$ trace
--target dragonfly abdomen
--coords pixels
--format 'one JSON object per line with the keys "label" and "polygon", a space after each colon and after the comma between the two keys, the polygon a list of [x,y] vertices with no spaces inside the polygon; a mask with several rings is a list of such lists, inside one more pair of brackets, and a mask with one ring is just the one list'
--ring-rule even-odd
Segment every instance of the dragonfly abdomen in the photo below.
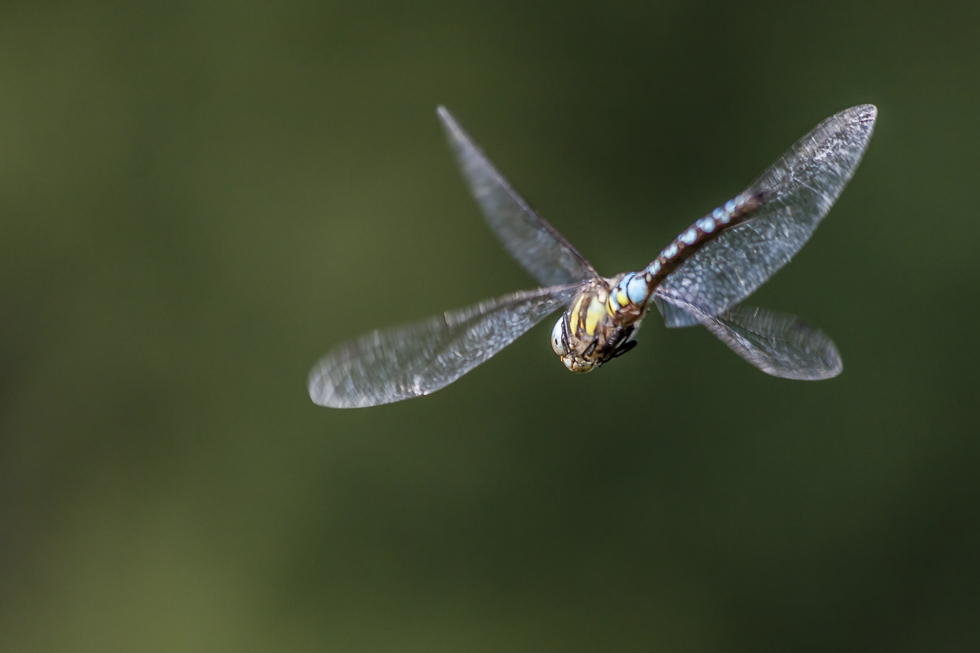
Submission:
{"label": "dragonfly abdomen", "polygon": [[744,193],[715,209],[709,214],[697,220],[670,243],[641,273],[647,287],[648,294],[644,301],[648,301],[654,290],[665,278],[700,248],[719,237],[723,233],[751,219],[765,201],[765,194],[762,190],[752,193]]}
{"label": "dragonfly abdomen", "polygon": [[611,287],[607,301],[606,308],[610,315],[614,316],[624,313],[632,313],[641,312],[646,305],[648,296],[648,283],[643,272],[630,272],[623,275],[615,285]]}
{"label": "dragonfly abdomen", "polygon": [[762,205],[763,193],[751,194],[742,194],[698,220],[671,242],[643,271],[625,273],[610,290],[606,308],[611,316],[625,315],[631,317],[641,315],[646,309],[657,285],[700,247],[719,236],[722,232],[746,221]]}

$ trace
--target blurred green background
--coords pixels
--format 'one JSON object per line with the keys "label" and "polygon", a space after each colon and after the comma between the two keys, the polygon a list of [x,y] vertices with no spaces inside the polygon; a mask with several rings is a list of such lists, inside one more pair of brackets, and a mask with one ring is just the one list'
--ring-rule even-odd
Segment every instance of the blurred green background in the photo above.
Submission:
{"label": "blurred green background", "polygon": [[[963,3],[608,3],[34,2],[0,4],[0,651],[974,651],[980,649],[980,347],[977,340],[979,290],[980,6]],[[433,109],[444,102],[530,200],[605,274],[639,268],[694,219],[738,192],[808,129],[836,111],[865,101],[879,105],[879,125],[861,169],[811,243],[751,301],[812,320],[836,340],[845,362],[843,376],[820,384],[771,379],[740,360],[702,329],[668,331],[651,319],[635,352],[593,375],[571,376],[549,349],[550,320],[472,374],[431,397],[364,411],[331,411],[309,402],[305,376],[321,354],[348,337],[533,285],[485,227],[446,146]]]}

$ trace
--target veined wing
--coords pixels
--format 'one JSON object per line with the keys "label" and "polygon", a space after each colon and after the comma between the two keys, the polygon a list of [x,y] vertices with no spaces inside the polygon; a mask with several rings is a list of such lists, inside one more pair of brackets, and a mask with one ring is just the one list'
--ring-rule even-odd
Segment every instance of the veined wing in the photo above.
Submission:
{"label": "veined wing", "polygon": [[654,301],[657,307],[664,319],[665,325],[669,328],[681,328],[699,325],[700,321],[697,316],[666,299],[657,294],[654,294]]}
{"label": "veined wing", "polygon": [[579,252],[549,224],[537,214],[497,170],[444,106],[438,108],[437,112],[472,193],[480,206],[487,222],[513,257],[544,286],[568,285],[599,276]]}
{"label": "veined wing", "polygon": [[834,342],[823,332],[796,316],[744,305],[737,305],[716,316],[690,305],[680,305],[658,298],[657,304],[661,311],[675,311],[685,316],[683,327],[699,322],[736,353],[755,367],[773,376],[799,380],[821,380],[837,376],[844,367]]}
{"label": "veined wing", "polygon": [[798,142],[757,180],[742,196],[761,196],[762,203],[751,219],[723,233],[703,246],[664,280],[657,290],[663,295],[700,308],[709,314],[716,315],[741,302],[791,259],[810,237],[852,176],[863,155],[873,131],[877,113],[874,105],[861,105],[844,111],[824,121]]}
{"label": "veined wing", "polygon": [[310,374],[308,388],[312,400],[319,405],[338,408],[368,407],[429,394],[446,386],[493,356],[554,311],[567,304],[578,290],[578,286],[562,286],[515,293],[411,324],[373,332],[341,345],[319,361]]}

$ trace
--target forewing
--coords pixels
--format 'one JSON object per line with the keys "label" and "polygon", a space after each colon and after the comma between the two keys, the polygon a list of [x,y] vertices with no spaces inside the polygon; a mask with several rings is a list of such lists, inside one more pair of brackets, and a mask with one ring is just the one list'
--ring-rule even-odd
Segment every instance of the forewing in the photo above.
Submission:
{"label": "forewing", "polygon": [[679,328],[695,326],[700,323],[699,319],[693,314],[672,303],[668,300],[660,296],[655,294],[654,301],[657,307],[664,319],[665,325],[669,328]]}
{"label": "forewing", "polygon": [[444,106],[438,108],[438,114],[463,173],[488,223],[512,256],[545,287],[572,284],[598,276],[594,269],[570,243],[532,209],[497,170]]}
{"label": "forewing", "polygon": [[665,280],[658,289],[664,295],[701,308],[707,313],[716,315],[741,302],[791,259],[810,237],[852,176],[863,155],[873,131],[877,110],[873,105],[862,105],[844,111],[824,121],[798,142],[751,186],[743,195],[763,197],[763,202],[752,219],[720,235],[703,246]]}
{"label": "forewing", "polygon": [[411,324],[373,332],[343,344],[320,360],[311,372],[308,386],[311,399],[319,405],[338,408],[368,407],[429,394],[446,386],[490,358],[557,309],[567,304],[578,290],[577,286],[564,286],[516,293]]}
{"label": "forewing", "polygon": [[703,322],[704,326],[745,360],[766,373],[777,377],[800,380],[822,380],[837,376],[843,369],[841,358],[833,341],[821,331],[798,317],[754,307],[739,305]]}
{"label": "forewing", "polygon": [[700,323],[746,361],[766,373],[777,377],[800,380],[820,380],[835,377],[842,371],[842,362],[836,346],[826,334],[798,317],[765,309],[743,305],[734,306],[715,317],[693,305],[679,305],[658,297],[658,306],[668,307],[665,317],[669,314],[686,315],[684,323],[672,326],[688,326],[692,323]]}

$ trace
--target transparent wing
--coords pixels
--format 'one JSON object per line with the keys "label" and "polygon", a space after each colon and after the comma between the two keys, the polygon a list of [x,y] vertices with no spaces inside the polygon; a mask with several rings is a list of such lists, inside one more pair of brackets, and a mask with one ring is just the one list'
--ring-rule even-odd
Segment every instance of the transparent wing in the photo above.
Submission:
{"label": "transparent wing", "polygon": [[824,121],[798,142],[745,192],[746,196],[760,194],[764,199],[754,218],[724,233],[707,243],[667,278],[658,289],[665,295],[699,307],[708,313],[716,315],[741,302],[791,259],[806,242],[834,203],[853,174],[863,155],[873,131],[877,113],[874,105],[862,105],[844,111]]}
{"label": "transparent wing", "polygon": [[311,399],[319,405],[338,408],[368,407],[429,394],[446,386],[490,358],[557,309],[567,304],[577,291],[579,286],[547,288],[516,293],[412,324],[373,332],[341,345],[318,362],[311,372],[308,387]]}
{"label": "transparent wing", "polygon": [[512,256],[544,286],[568,285],[599,276],[594,269],[570,243],[532,209],[497,170],[448,111],[443,107],[438,107],[438,114],[463,173],[488,223]]}
{"label": "transparent wing", "polygon": [[703,325],[737,354],[754,366],[772,376],[800,380],[821,380],[837,376],[842,370],[842,362],[834,342],[823,332],[796,316],[744,305],[734,306],[715,317],[695,306],[673,304],[660,298],[658,305],[669,306],[668,310],[687,315],[685,326],[692,320]]}
{"label": "transparent wing", "polygon": [[820,330],[795,316],[743,305],[731,308],[721,315],[713,317],[703,322],[704,326],[745,360],[764,372],[777,377],[800,380],[822,380],[837,376],[843,369],[841,358],[833,341]]}
{"label": "transparent wing", "polygon": [[654,301],[657,307],[664,319],[665,325],[669,328],[680,328],[694,326],[700,324],[698,317],[674,304],[658,295],[654,294]]}

